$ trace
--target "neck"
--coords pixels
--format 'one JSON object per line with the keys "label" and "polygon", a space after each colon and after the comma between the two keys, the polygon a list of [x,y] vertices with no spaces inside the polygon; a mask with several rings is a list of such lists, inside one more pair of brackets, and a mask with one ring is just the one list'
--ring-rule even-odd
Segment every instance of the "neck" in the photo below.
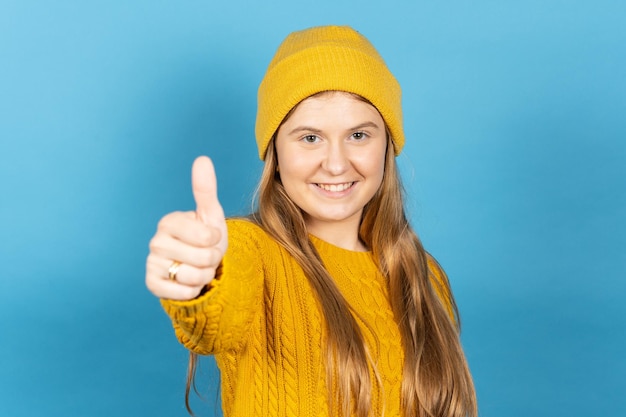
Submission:
{"label": "neck", "polygon": [[353,251],[364,252],[368,250],[364,243],[359,238],[359,230],[360,222],[349,221],[343,222],[334,222],[330,223],[317,221],[310,219],[306,219],[307,231],[318,238],[340,248]]}

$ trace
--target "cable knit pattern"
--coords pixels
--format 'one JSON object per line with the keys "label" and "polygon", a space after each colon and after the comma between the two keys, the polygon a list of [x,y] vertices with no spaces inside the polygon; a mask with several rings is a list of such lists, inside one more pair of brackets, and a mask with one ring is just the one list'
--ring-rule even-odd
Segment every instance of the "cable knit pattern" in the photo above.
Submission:
{"label": "cable knit pattern", "polygon": [[[336,415],[338,410],[328,410],[323,351],[325,333],[318,303],[301,269],[290,255],[259,227],[245,220],[228,220],[229,247],[223,261],[219,276],[213,280],[208,291],[197,299],[183,302],[162,299],[162,305],[172,320],[176,335],[184,346],[199,354],[214,354],[221,372],[222,404],[225,417],[258,416],[315,416],[322,417]],[[400,335],[390,307],[385,279],[377,269],[370,252],[354,252],[339,248],[317,238],[310,237],[325,265],[354,312],[382,381],[382,391],[374,384],[372,394],[372,415],[400,416],[400,392],[403,358]],[[441,279],[433,262],[430,266],[436,290]],[[442,301],[450,309],[448,298],[442,295]]]}

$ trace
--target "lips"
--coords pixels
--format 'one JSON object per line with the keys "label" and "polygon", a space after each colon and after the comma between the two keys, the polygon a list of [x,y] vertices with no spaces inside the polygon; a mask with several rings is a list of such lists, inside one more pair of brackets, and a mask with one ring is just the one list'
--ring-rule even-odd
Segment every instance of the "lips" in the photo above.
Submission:
{"label": "lips", "polygon": [[333,192],[341,192],[346,190],[353,186],[354,182],[346,182],[348,183],[332,184],[328,184],[316,183],[315,185],[320,188],[326,191]]}

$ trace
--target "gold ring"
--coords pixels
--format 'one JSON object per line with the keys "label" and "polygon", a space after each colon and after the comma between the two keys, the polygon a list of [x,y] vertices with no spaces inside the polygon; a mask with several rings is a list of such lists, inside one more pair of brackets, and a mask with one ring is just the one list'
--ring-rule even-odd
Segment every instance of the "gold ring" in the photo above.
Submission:
{"label": "gold ring", "polygon": [[174,261],[169,268],[168,272],[169,274],[169,280],[174,281],[176,281],[176,276],[179,269],[181,265],[181,263],[177,261]]}

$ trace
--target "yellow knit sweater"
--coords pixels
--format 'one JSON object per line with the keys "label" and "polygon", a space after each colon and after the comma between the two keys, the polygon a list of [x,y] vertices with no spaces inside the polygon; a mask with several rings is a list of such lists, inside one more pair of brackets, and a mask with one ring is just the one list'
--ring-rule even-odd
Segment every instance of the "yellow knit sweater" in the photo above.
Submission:
{"label": "yellow knit sweater", "polygon": [[[245,220],[228,220],[229,246],[222,262],[221,274],[212,281],[210,290],[196,299],[183,302],[162,299],[162,304],[172,320],[176,335],[182,344],[197,354],[213,354],[221,372],[222,409],[226,417],[269,416],[336,416],[339,410],[330,410],[327,403],[326,372],[323,364],[324,328],[317,301],[301,269],[291,256],[259,227]],[[367,324],[358,321],[382,381],[383,392],[374,384],[372,395],[372,415],[392,416],[400,416],[400,392],[403,358],[400,335],[389,304],[386,282],[373,261],[371,252],[355,252],[339,248],[312,236],[313,243],[340,290],[350,305]],[[447,296],[442,298],[449,307]],[[433,272],[438,270],[430,265]]]}

